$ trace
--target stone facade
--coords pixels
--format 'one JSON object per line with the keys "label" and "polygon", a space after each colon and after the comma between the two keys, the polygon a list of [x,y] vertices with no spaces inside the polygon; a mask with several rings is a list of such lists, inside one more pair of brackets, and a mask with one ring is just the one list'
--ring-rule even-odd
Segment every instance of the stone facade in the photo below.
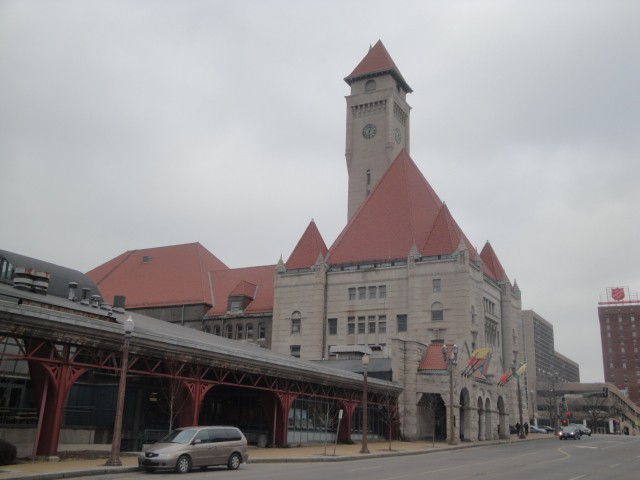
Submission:
{"label": "stone facade", "polygon": [[[321,254],[310,268],[287,271],[283,261],[276,268],[271,346],[273,350],[311,360],[332,360],[332,347],[361,346],[370,349],[372,355],[391,358],[393,380],[404,387],[400,398],[401,434],[408,439],[425,438],[445,425],[434,426],[434,415],[426,413],[433,398],[453,409],[459,438],[468,441],[503,438],[509,434],[508,425],[520,421],[515,379],[502,386],[497,383],[503,372],[524,362],[520,292],[517,286],[511,284],[500,267],[501,277],[488,275],[482,258],[494,259],[491,247],[486,257],[469,250],[467,242],[461,240],[455,251],[435,256],[423,256],[414,244],[402,259],[336,264],[331,262],[331,252],[324,258]],[[409,148],[409,108],[405,95],[410,90],[397,70],[368,75],[358,69],[347,80],[351,87],[351,95],[347,97],[347,145],[346,154],[349,178],[349,219],[359,209],[400,150]],[[453,372],[454,406],[449,399],[449,374],[446,370],[420,369],[428,345],[459,345],[459,361]],[[492,354],[480,375],[462,376],[473,351],[482,347],[491,347]],[[523,400],[523,419],[528,420],[527,405]],[[366,131],[367,125],[376,125],[375,135]],[[376,81],[375,89],[369,82]]]}

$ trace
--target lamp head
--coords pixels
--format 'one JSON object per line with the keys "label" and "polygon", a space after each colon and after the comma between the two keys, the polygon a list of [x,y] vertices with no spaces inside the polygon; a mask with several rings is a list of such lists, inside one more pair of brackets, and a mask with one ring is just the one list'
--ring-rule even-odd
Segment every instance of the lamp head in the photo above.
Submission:
{"label": "lamp head", "polygon": [[366,368],[368,365],[370,360],[369,355],[365,353],[362,357],[361,359],[362,365]]}
{"label": "lamp head", "polygon": [[128,336],[129,335],[133,332],[134,328],[134,322],[131,316],[129,316],[126,321],[125,321],[123,326],[124,330],[124,334]]}

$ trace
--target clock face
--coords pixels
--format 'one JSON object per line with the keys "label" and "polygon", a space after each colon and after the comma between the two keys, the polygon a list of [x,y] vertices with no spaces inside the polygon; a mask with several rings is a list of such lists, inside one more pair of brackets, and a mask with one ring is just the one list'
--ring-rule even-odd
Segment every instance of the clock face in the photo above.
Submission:
{"label": "clock face", "polygon": [[375,125],[371,124],[368,124],[363,128],[362,133],[363,137],[368,139],[372,138],[376,135],[377,131],[377,129]]}
{"label": "clock face", "polygon": [[398,145],[401,141],[401,137],[402,138],[401,132],[399,128],[396,128],[395,131],[395,140]]}

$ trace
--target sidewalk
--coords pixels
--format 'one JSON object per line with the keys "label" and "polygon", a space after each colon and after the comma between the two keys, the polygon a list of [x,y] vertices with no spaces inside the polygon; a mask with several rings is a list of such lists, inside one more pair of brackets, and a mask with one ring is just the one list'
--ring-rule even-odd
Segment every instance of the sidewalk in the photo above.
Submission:
{"label": "sidewalk", "polygon": [[[369,443],[369,454],[360,454],[361,444],[346,445],[342,444],[335,446],[331,444],[281,448],[267,448],[249,447],[249,463],[306,462],[341,461],[368,458],[378,458],[386,456],[395,456],[426,453],[448,449],[466,448],[496,444],[506,444],[516,441],[520,441],[513,435],[511,439],[479,442],[467,442],[452,446],[442,442],[436,442],[434,446],[431,442],[392,442],[390,451],[388,442],[379,442]],[[102,458],[53,461],[32,461],[6,466],[0,466],[0,480],[48,480],[77,477],[92,477],[104,474],[137,471],[137,454],[121,454],[122,467],[109,467],[103,466],[110,453],[106,450],[97,452],[92,444],[94,453],[99,453]],[[555,438],[552,436],[532,434],[528,439],[539,438]],[[80,451],[88,446],[77,445],[73,451]]]}

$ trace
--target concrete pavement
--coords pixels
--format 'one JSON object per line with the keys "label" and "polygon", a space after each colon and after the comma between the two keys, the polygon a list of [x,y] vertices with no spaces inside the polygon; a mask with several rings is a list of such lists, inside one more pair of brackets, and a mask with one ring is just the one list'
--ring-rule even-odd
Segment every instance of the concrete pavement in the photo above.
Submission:
{"label": "concrete pavement", "polygon": [[[463,448],[521,441],[514,435],[511,439],[479,442],[464,442],[454,447],[442,442],[392,442],[390,450],[388,442],[377,442],[369,443],[369,454],[360,454],[361,444],[335,446],[331,444],[281,448],[267,448],[249,447],[249,463],[286,462],[309,462],[340,461],[426,453],[448,449]],[[93,477],[104,474],[137,471],[137,454],[121,454],[122,467],[108,467],[104,465],[108,456],[109,450],[99,451],[101,458],[87,459],[74,459],[58,461],[29,461],[7,466],[0,466],[0,480],[50,480],[77,477]],[[543,438],[553,439],[554,435],[531,434],[528,439]],[[87,446],[74,446],[76,451],[86,450]]]}

